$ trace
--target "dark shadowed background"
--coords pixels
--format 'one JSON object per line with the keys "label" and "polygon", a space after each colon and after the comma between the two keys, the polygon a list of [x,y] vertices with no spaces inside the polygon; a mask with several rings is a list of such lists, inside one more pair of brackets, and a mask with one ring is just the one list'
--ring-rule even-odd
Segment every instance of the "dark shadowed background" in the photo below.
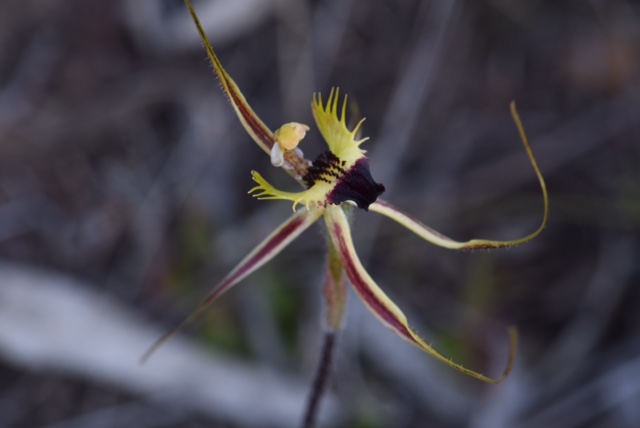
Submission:
{"label": "dark shadowed background", "polygon": [[[551,195],[550,224],[540,237],[523,247],[492,252],[458,253],[435,247],[373,213],[358,213],[354,225],[355,244],[370,273],[407,314],[413,326],[452,359],[490,375],[500,374],[507,357],[506,325],[516,324],[521,336],[514,373],[500,386],[488,386],[443,366],[388,331],[351,295],[347,327],[340,338],[335,375],[323,411],[323,427],[395,427],[640,427],[640,242],[640,3],[634,0],[488,0],[484,1],[350,0],[193,0],[213,46],[255,110],[272,130],[289,121],[307,123],[314,129],[300,146],[310,158],[325,150],[309,110],[312,93],[339,86],[366,119],[364,133],[373,176],[388,187],[384,197],[436,229],[455,238],[514,239],[534,231],[543,216],[540,191],[509,114],[509,102],[515,99]],[[290,213],[290,203],[258,201],[248,196],[253,168],[282,188],[297,188],[244,133],[216,82],[185,6],[180,0],[4,0],[0,7],[0,426],[18,428],[171,427],[293,427],[299,421],[322,339],[321,285],[324,260],[322,230],[311,229],[273,261],[223,297],[201,321],[159,351],[146,366],[137,360],[161,331],[181,321],[213,285]]]}

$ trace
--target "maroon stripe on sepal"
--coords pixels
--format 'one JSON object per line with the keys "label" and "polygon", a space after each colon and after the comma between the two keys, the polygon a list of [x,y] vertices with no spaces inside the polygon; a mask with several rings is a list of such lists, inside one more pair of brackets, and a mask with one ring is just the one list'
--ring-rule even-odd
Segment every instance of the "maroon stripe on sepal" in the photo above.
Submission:
{"label": "maroon stripe on sepal", "polygon": [[268,256],[273,253],[281,250],[280,246],[306,223],[307,217],[299,215],[292,219],[289,223],[284,225],[278,232],[256,248],[256,252],[251,254],[245,259],[225,278],[221,281],[213,292],[204,300],[202,304],[207,305],[211,303],[227,290],[231,285],[235,284],[268,261]]}
{"label": "maroon stripe on sepal", "polygon": [[345,240],[345,232],[340,225],[334,222],[332,225],[334,232],[333,236],[337,241],[336,243],[342,259],[345,272],[351,283],[360,297],[366,305],[390,327],[411,342],[415,342],[412,336],[407,329],[381,301],[377,297],[371,290],[367,284],[367,280],[363,278],[358,268],[360,264],[359,260],[355,259],[357,256],[349,251],[348,246]]}
{"label": "maroon stripe on sepal", "polygon": [[142,362],[146,361],[156,349],[203,314],[206,310],[217,298],[251,273],[273,258],[294,239],[318,219],[321,213],[317,211],[310,211],[302,210],[292,216],[259,245],[228,274],[198,306],[189,316],[186,320],[176,327],[170,330],[157,340],[142,357]]}

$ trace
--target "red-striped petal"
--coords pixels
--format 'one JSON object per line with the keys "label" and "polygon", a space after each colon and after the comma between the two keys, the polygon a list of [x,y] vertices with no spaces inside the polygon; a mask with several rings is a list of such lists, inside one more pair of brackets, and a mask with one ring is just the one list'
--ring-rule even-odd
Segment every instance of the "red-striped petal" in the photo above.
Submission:
{"label": "red-striped petal", "polygon": [[464,367],[452,361],[422,339],[409,325],[405,315],[386,295],[373,280],[362,265],[357,255],[352,240],[348,220],[340,207],[327,207],[324,215],[329,234],[341,258],[345,272],[356,292],[368,308],[386,325],[402,337],[427,353],[451,367],[477,379],[490,383],[498,383],[505,379],[511,370],[513,363],[517,338],[515,329],[509,328],[510,346],[509,359],[506,369],[498,379],[491,378]]}
{"label": "red-striped petal", "polygon": [[218,77],[225,95],[227,96],[243,125],[247,131],[256,142],[265,152],[270,153],[274,141],[272,132],[260,119],[251,108],[236,84],[222,66],[210,43],[192,6],[190,0],[186,0],[185,2],[193,19],[213,67],[215,72]]}
{"label": "red-striped petal", "polygon": [[[221,84],[221,88],[231,103],[239,119],[247,132],[252,138],[267,154],[271,155],[271,150],[275,142],[274,134],[262,121],[256,113],[252,109],[237,85],[223,67],[220,61],[214,51],[191,4],[190,0],[184,0],[187,6],[199,33],[200,37],[217,76]],[[306,161],[294,151],[289,151],[284,154],[285,159],[293,170],[288,170],[294,176],[302,177],[306,172],[308,165]]]}
{"label": "red-striped petal", "polygon": [[214,287],[212,291],[189,316],[186,320],[166,333],[154,343],[142,357],[142,362],[146,361],[160,346],[204,313],[204,312],[215,300],[232,287],[269,261],[318,219],[323,212],[320,210],[300,210],[292,216],[270,235],[247,256],[219,283]]}

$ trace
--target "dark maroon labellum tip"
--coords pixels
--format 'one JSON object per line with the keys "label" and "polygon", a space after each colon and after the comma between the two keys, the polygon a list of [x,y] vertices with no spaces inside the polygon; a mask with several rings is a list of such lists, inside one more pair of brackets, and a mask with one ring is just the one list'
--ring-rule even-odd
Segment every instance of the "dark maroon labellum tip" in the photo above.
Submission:
{"label": "dark maroon labellum tip", "polygon": [[367,211],[369,206],[377,200],[378,196],[385,191],[384,185],[375,182],[370,172],[368,159],[363,157],[356,162],[338,181],[335,187],[328,195],[328,201],[333,204],[337,205],[348,200],[355,202],[358,207]]}
{"label": "dark maroon labellum tip", "polygon": [[327,202],[337,205],[346,201],[354,201],[360,209],[368,210],[370,205],[376,201],[378,196],[385,191],[385,187],[381,184],[375,182],[370,174],[368,158],[363,157],[355,162],[348,170],[344,168],[345,163],[329,150],[317,156],[303,179],[309,188],[319,181],[323,181],[329,183],[336,182],[334,188],[327,196]]}

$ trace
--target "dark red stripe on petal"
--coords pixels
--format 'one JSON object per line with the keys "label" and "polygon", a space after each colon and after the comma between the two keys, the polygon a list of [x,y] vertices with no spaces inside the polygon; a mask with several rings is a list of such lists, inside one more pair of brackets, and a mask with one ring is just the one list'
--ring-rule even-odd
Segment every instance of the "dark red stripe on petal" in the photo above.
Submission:
{"label": "dark red stripe on petal", "polygon": [[402,324],[396,317],[377,297],[371,290],[368,285],[366,279],[363,278],[357,266],[360,264],[359,260],[353,258],[357,256],[351,254],[345,241],[344,234],[344,230],[336,223],[332,223],[335,231],[334,237],[337,238],[339,250],[341,254],[345,271],[350,281],[365,304],[387,324],[393,329],[411,342],[415,341],[405,325]]}
{"label": "dark red stripe on petal", "polygon": [[253,111],[248,106],[245,99],[235,91],[233,85],[228,85],[229,93],[233,103],[238,109],[243,118],[249,127],[265,146],[270,150],[274,143],[273,135],[271,131],[264,126]]}
{"label": "dark red stripe on petal", "polygon": [[[273,134],[259,119],[255,113],[250,107],[244,97],[239,91],[236,84],[226,72],[218,58],[210,47],[211,46],[207,46],[207,50],[210,58],[213,63],[215,72],[222,85],[223,91],[233,106],[237,108],[239,114],[246,124],[260,141],[267,152],[269,152],[274,143]],[[205,38],[204,33],[201,33],[201,37]]]}
{"label": "dark red stripe on petal", "polygon": [[304,211],[294,215],[268,237],[233,270],[229,275],[216,285],[214,289],[181,324],[166,333],[152,345],[142,358],[143,363],[161,345],[202,315],[214,300],[241,280],[275,256],[281,250],[296,236],[312,224],[318,217],[317,213],[312,213]]}
{"label": "dark red stripe on petal", "polygon": [[226,277],[218,286],[215,291],[211,294],[203,301],[202,305],[208,305],[228,289],[232,285],[248,274],[270,254],[275,250],[302,226],[306,223],[307,216],[300,215],[284,226],[272,239],[268,241],[254,254],[247,260],[246,260]]}

